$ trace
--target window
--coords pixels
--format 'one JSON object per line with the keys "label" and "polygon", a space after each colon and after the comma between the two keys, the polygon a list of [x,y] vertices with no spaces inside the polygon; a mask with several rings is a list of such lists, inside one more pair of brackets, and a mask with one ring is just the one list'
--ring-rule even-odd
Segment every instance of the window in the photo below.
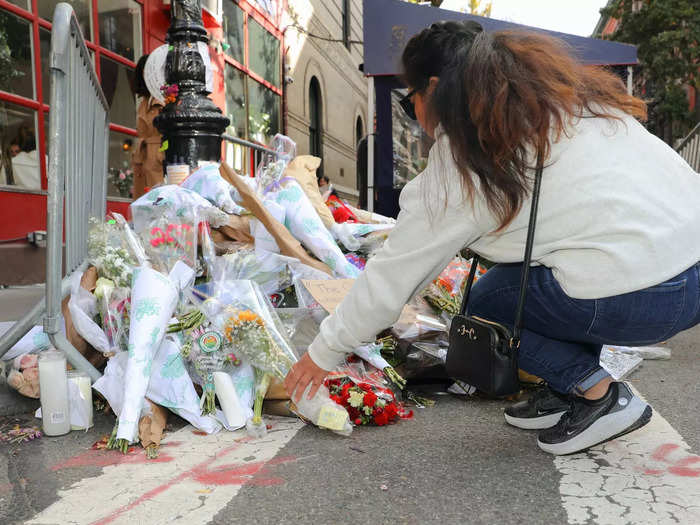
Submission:
{"label": "window", "polygon": [[[9,0],[26,11],[16,13],[0,7],[0,185],[12,185],[39,190],[46,187],[46,156],[48,152],[48,132],[50,93],[50,78],[49,63],[51,27],[54,11],[60,0]],[[122,149],[127,136],[135,143],[136,102],[133,91],[135,61],[142,55],[142,0],[65,0],[73,7],[94,65],[98,65],[97,72],[110,107],[110,168],[122,168],[127,150]],[[120,196],[115,187],[109,185],[109,196]],[[21,152],[13,158],[12,153],[17,153],[18,141]],[[38,33],[38,42],[33,38]]]}
{"label": "window", "polygon": [[224,39],[225,47],[224,52],[232,58],[241,64],[245,64],[244,47],[245,40],[244,29],[244,23],[245,13],[231,0],[224,0],[223,9],[223,21]]}
{"label": "window", "polygon": [[248,116],[249,134],[251,139],[259,143],[268,144],[274,136],[280,129],[280,97],[275,93],[261,84],[248,77],[249,112]]}
{"label": "window", "polygon": [[[223,17],[226,114],[231,121],[226,133],[240,138],[266,145],[281,128],[281,35],[272,22],[277,15],[279,4],[274,0],[259,1],[253,4],[247,2],[239,4],[233,0],[223,0]],[[225,158],[236,170],[245,171],[252,169],[250,151],[227,142]]]}
{"label": "window", "polygon": [[349,0],[342,0],[342,36],[344,44],[346,48],[350,49],[351,16],[350,5]]}
{"label": "window", "polygon": [[280,83],[280,41],[255,20],[249,17],[248,21],[249,41],[249,66],[251,70],[273,85],[279,87]]}
{"label": "window", "polygon": [[[322,103],[320,87],[319,83],[316,77],[312,77],[309,87],[309,141],[309,151],[312,156],[322,157]],[[319,174],[321,172],[319,167]]]}
{"label": "window", "polygon": [[363,123],[361,117],[358,116],[356,122],[355,128],[355,132],[356,146],[361,141],[364,136],[364,132]]}
{"label": "window", "polygon": [[86,41],[92,40],[92,16],[93,0],[39,0],[37,3],[39,17],[49,22],[52,21],[54,12],[57,4],[61,2],[67,2],[72,6]]}
{"label": "window", "polygon": [[133,0],[98,0],[99,32],[100,45],[109,50],[133,61],[137,60],[141,55],[141,7]]}
{"label": "window", "polygon": [[0,47],[3,51],[0,55],[0,89],[31,99],[35,98],[34,83],[34,73],[32,53],[31,23],[9,12],[0,11]]}
{"label": "window", "polygon": [[0,164],[0,184],[9,185],[35,190],[41,190],[40,158],[36,139],[37,119],[37,112],[8,102],[0,101],[0,140],[2,144],[2,152]]}

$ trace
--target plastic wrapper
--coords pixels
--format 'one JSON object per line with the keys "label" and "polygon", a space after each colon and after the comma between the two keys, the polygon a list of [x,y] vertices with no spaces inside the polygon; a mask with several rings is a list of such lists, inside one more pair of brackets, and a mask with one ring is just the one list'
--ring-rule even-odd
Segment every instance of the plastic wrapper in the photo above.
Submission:
{"label": "plastic wrapper", "polygon": [[147,255],[154,268],[163,273],[168,273],[179,260],[193,268],[197,268],[197,243],[198,239],[196,218],[191,222],[184,220],[159,217],[149,222],[145,231],[141,232],[140,236]]}
{"label": "plastic wrapper", "polygon": [[[256,369],[282,382],[298,358],[285,334],[284,327],[258,285],[251,280],[217,282],[214,291],[214,295],[205,299],[200,308],[218,329],[224,332],[226,338],[234,344],[235,350],[241,353]],[[339,421],[337,408],[323,392],[319,392],[312,400],[303,400],[297,408],[303,416],[319,426],[343,433],[347,432],[346,424]],[[260,392],[261,378],[256,397],[256,406],[262,403]],[[333,421],[326,420],[333,415]]]}
{"label": "plastic wrapper", "polygon": [[262,160],[256,169],[256,175],[255,179],[258,193],[262,196],[278,188],[287,166],[296,155],[296,145],[294,141],[285,135],[279,134],[275,134],[268,148],[275,151],[276,155],[268,153],[263,154]]}
{"label": "plastic wrapper", "polygon": [[233,187],[220,176],[219,171],[219,166],[216,162],[201,167],[185,179],[180,185],[180,187],[196,192],[208,201],[225,212],[231,214],[241,215],[244,211],[242,207],[235,203],[233,197],[236,193]]}
{"label": "plastic wrapper", "polygon": [[95,295],[97,299],[97,305],[102,321],[102,328],[109,343],[109,353],[113,354],[119,351],[126,350],[128,345],[130,301],[130,288],[115,288],[112,283],[112,286],[104,286],[105,281],[110,282],[103,278],[99,278],[96,286]]}
{"label": "plastic wrapper", "polygon": [[406,411],[402,404],[398,402],[392,390],[386,387],[381,376],[365,370],[363,366],[353,365],[346,365],[337,371],[330,374],[324,382],[324,386],[328,388],[331,399],[346,410],[352,423],[356,425],[376,425],[381,426],[396,422],[402,419],[409,419],[413,415],[411,411]]}
{"label": "plastic wrapper", "polygon": [[362,237],[371,233],[378,231],[391,230],[395,226],[392,224],[365,224],[347,222],[343,223],[337,223],[332,226],[330,230],[334,238],[343,245],[346,250],[351,251],[356,251],[361,249],[363,245]]}
{"label": "plastic wrapper", "polygon": [[298,355],[303,355],[320,331],[320,323],[329,315],[324,308],[278,308],[276,311],[286,331],[293,348]]}
{"label": "plastic wrapper", "polygon": [[422,338],[431,337],[439,333],[446,333],[449,327],[441,320],[432,314],[430,307],[421,298],[413,298],[404,308],[398,320],[391,328],[392,335],[401,340],[405,340],[414,341]]}
{"label": "plastic wrapper", "polygon": [[233,280],[251,280],[257,283],[266,295],[270,295],[286,288],[292,284],[292,274],[288,264],[295,264],[295,260],[275,253],[258,250],[245,249],[219,257],[214,273],[216,281]]}
{"label": "plastic wrapper", "polygon": [[207,222],[213,227],[218,227],[226,224],[228,217],[226,213],[213,205],[198,193],[176,185],[166,185],[155,188],[130,204],[130,208],[135,231],[140,234],[146,231],[150,223],[161,218],[167,222],[176,222],[194,224],[196,219]]}
{"label": "plastic wrapper", "polygon": [[[440,312],[443,312],[449,316],[453,316],[459,313],[463,295],[463,291],[471,268],[472,261],[463,259],[461,256],[456,256],[432,283],[428,285],[421,295],[427,300],[430,305]],[[486,269],[479,265],[475,275],[475,282],[480,277],[486,273]]]}
{"label": "plastic wrapper", "polygon": [[666,347],[654,347],[650,346],[636,347],[632,347],[609,345],[604,346],[618,353],[637,356],[645,360],[666,360],[671,358],[671,349]]}
{"label": "plastic wrapper", "polygon": [[[19,356],[31,353],[38,353],[51,347],[52,346],[48,337],[45,333],[42,326],[34,326],[11,348],[2,356],[2,360],[7,361],[11,360]],[[14,325],[14,322],[0,322],[0,335],[2,335]]]}
{"label": "plastic wrapper", "polygon": [[97,350],[105,354],[109,354],[113,349],[107,336],[103,330],[94,320],[98,316],[97,298],[92,293],[81,287],[81,280],[83,276],[83,272],[75,272],[71,277],[71,294],[68,303],[68,307],[73,325],[80,336]]}
{"label": "plastic wrapper", "polygon": [[[275,135],[271,147],[280,153],[276,159],[265,158],[259,167],[256,177],[258,192],[266,201],[272,201],[285,210],[284,223],[295,238],[301,242],[316,258],[328,266],[338,277],[353,278],[359,276],[359,270],[345,259],[340,249],[296,179],[283,176],[286,166],[295,153],[295,144],[287,137]],[[271,211],[269,205],[265,204],[266,208]]]}
{"label": "plastic wrapper", "polygon": [[321,428],[325,428],[341,435],[348,436],[352,433],[352,425],[350,422],[348,411],[331,399],[327,386],[323,385],[319,388],[317,394],[311,399],[307,399],[311,384],[304,391],[299,402],[290,404],[290,409],[304,420],[308,420]]}
{"label": "plastic wrapper", "polygon": [[38,357],[36,353],[27,353],[27,354],[16,356],[11,362],[12,364],[8,371],[7,380],[8,385],[22,395],[27,397],[39,399],[40,395],[38,365]]}
{"label": "plastic wrapper", "polygon": [[381,370],[388,380],[399,389],[404,389],[406,385],[405,379],[400,376],[381,354],[382,344],[372,343],[371,344],[363,345],[354,349],[353,353],[377,369]]}
{"label": "plastic wrapper", "polygon": [[88,238],[88,262],[97,268],[99,275],[112,281],[119,287],[130,287],[133,267],[137,265],[137,261],[130,253],[124,237],[123,226],[113,219],[101,222],[91,217]]}
{"label": "plastic wrapper", "polygon": [[177,262],[168,276],[146,266],[138,267],[134,272],[131,299],[131,310],[128,352],[129,356],[124,383],[124,406],[119,418],[117,438],[131,442],[135,439],[141,403],[145,394],[152,367],[154,354],[164,337],[166,328],[178,302],[180,291],[190,285],[194,276],[193,270],[183,263]]}
{"label": "plastic wrapper", "polygon": [[[199,407],[199,398],[192,382],[184,367],[176,338],[166,337],[155,355],[153,362],[153,372],[149,379],[145,397],[181,416],[198,429],[208,433],[214,433],[221,429],[221,425],[214,416],[202,416]],[[95,382],[94,388],[104,396],[115,413],[120,416],[124,402],[124,391],[123,387],[128,357],[127,352],[121,352],[109,360],[103,376]],[[142,416],[145,400],[142,398],[138,416]]]}

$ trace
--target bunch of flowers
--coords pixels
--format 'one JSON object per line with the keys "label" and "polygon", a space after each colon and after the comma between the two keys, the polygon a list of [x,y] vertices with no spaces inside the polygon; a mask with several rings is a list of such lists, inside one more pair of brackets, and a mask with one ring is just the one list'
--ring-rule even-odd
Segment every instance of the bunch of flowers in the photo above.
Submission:
{"label": "bunch of flowers", "polygon": [[177,84],[164,84],[160,89],[164,99],[166,105],[167,104],[174,103],[179,93],[179,88]]}
{"label": "bunch of flowers", "polygon": [[329,389],[331,399],[346,409],[352,422],[356,425],[367,425],[371,424],[382,426],[395,422],[401,419],[407,419],[412,417],[412,411],[405,411],[390,389],[366,382],[357,382],[350,374],[330,375],[323,384]]}
{"label": "bunch of flowers", "polygon": [[[450,263],[432,283],[423,291],[423,296],[429,304],[440,312],[444,312],[451,316],[459,313],[464,290],[471,267],[472,262],[464,259],[458,256],[450,262]],[[475,281],[486,273],[486,269],[480,266],[478,266],[475,276]]]}
{"label": "bunch of flowers", "polygon": [[111,220],[101,223],[95,219],[90,219],[90,228],[88,236],[88,253],[90,261],[97,269],[100,276],[112,280],[117,287],[131,287],[133,268],[136,264],[127,250],[122,247],[119,229],[115,221]]}
{"label": "bunch of flowers", "polygon": [[0,443],[6,443],[17,444],[34,440],[42,436],[42,432],[36,427],[21,427],[17,424],[8,430],[4,429],[0,429]]}
{"label": "bunch of flowers", "polygon": [[130,168],[124,167],[121,168],[111,167],[108,170],[109,182],[116,188],[119,193],[120,197],[128,198],[132,197],[133,191],[133,172]]}
{"label": "bunch of flowers", "polygon": [[280,347],[268,331],[265,321],[256,313],[247,309],[238,309],[231,307],[227,309],[224,327],[224,335],[236,348],[250,360],[253,366],[270,374],[282,381],[294,363],[293,359]]}
{"label": "bunch of flowers", "polygon": [[192,232],[192,226],[185,223],[167,223],[160,226],[153,226],[150,230],[150,235],[148,239],[147,252],[153,259],[161,264],[161,270],[167,272],[179,260],[184,262],[195,269],[196,253],[196,247],[194,243],[195,238]]}

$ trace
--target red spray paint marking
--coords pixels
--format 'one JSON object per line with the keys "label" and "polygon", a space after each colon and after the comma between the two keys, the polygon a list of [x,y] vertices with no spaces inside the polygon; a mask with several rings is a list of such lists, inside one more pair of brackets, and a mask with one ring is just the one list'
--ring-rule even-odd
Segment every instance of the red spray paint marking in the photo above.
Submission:
{"label": "red spray paint marking", "polygon": [[161,451],[158,458],[151,460],[147,459],[145,453],[140,449],[124,454],[114,450],[88,450],[65,461],[51,467],[52,472],[66,468],[91,467],[103,467],[124,464],[163,463],[173,461],[174,458],[162,450],[165,448],[170,448],[180,446],[180,441],[161,445]]}
{"label": "red spray paint marking", "polygon": [[696,468],[690,468],[691,465],[700,463],[700,456],[694,455],[688,455],[682,458],[675,460],[669,457],[672,453],[680,448],[678,444],[668,443],[659,446],[652,454],[652,459],[671,465],[663,469],[647,469],[643,472],[648,475],[659,475],[668,473],[683,477],[700,477],[700,466]]}
{"label": "red spray paint marking", "polygon": [[248,483],[265,486],[283,483],[281,478],[265,478],[254,480],[253,476],[265,471],[266,466],[270,465],[293,461],[295,457],[276,458],[269,461],[252,462],[243,464],[233,464],[220,466],[210,469],[210,465],[217,460],[227,455],[237,448],[241,442],[250,441],[247,437],[237,443],[222,450],[212,458],[208,459],[161,485],[145,493],[131,503],[123,506],[91,525],[106,525],[112,522],[122,515],[145,502],[154,498],[179,483],[189,478],[208,485],[244,485]]}

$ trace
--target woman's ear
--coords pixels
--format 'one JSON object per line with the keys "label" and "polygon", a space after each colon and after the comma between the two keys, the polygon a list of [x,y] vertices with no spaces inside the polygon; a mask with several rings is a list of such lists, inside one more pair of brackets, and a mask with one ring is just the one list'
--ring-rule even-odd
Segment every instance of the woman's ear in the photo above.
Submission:
{"label": "woman's ear", "polygon": [[429,82],[426,90],[426,94],[428,95],[432,95],[432,94],[436,88],[439,81],[439,77],[435,76],[433,76],[429,78]]}

